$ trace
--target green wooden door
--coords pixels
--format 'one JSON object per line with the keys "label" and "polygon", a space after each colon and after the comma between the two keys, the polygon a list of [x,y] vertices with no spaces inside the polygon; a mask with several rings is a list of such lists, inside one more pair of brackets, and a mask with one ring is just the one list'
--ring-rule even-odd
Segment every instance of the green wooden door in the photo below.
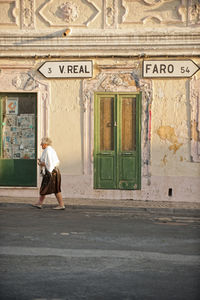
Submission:
{"label": "green wooden door", "polygon": [[141,175],[140,132],[140,94],[129,94],[123,93],[115,94],[97,93],[95,96],[95,103],[94,146],[94,188],[111,189],[141,189]]}
{"label": "green wooden door", "polygon": [[5,94],[1,93],[0,96],[0,186],[37,186],[37,137],[37,95],[29,93],[18,94],[10,93]]}

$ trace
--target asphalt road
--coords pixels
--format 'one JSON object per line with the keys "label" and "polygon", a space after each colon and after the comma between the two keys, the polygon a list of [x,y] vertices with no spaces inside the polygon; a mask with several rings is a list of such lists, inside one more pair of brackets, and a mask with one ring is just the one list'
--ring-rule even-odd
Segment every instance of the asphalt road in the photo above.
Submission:
{"label": "asphalt road", "polygon": [[77,300],[81,299],[90,300],[187,300],[200,299],[200,224],[198,218],[142,214],[135,215],[133,211],[82,209],[69,208],[64,211],[55,211],[49,206],[41,210],[25,205],[0,204],[0,299],[33,300],[55,299],[60,300]]}

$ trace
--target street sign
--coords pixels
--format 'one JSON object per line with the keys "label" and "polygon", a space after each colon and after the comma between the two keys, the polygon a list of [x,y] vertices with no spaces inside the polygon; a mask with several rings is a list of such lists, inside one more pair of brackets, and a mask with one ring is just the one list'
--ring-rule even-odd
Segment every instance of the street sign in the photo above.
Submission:
{"label": "street sign", "polygon": [[196,64],[191,60],[144,60],[143,63],[143,77],[150,78],[181,78],[179,77],[185,78],[193,76],[200,69],[197,64]]}
{"label": "street sign", "polygon": [[47,61],[39,67],[38,71],[44,76],[47,78],[88,78],[92,77],[93,72],[93,68],[92,61]]}

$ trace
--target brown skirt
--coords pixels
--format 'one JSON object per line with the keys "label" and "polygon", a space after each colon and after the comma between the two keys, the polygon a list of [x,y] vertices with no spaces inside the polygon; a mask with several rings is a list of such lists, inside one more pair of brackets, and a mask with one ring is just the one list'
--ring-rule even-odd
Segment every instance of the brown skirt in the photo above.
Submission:
{"label": "brown skirt", "polygon": [[55,194],[61,192],[61,176],[60,172],[58,168],[54,168],[54,169],[50,174],[50,172],[46,170],[45,174],[43,177],[40,189],[40,195],[45,195],[54,193]]}

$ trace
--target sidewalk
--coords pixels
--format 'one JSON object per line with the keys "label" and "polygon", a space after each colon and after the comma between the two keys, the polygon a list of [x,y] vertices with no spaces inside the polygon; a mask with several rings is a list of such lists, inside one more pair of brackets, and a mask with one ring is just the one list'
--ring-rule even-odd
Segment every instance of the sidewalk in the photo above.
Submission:
{"label": "sidewalk", "polygon": [[[200,202],[186,202],[164,201],[158,201],[130,200],[100,199],[90,199],[74,198],[64,199],[66,207],[77,209],[88,209],[109,210],[113,210],[132,211],[136,213],[143,212],[163,214],[174,214],[200,217]],[[0,205],[5,205],[12,204],[29,205],[35,203],[37,200],[37,198],[24,198],[4,197],[0,197]],[[52,206],[57,204],[56,199],[52,197],[46,198],[44,207],[50,205]]]}

